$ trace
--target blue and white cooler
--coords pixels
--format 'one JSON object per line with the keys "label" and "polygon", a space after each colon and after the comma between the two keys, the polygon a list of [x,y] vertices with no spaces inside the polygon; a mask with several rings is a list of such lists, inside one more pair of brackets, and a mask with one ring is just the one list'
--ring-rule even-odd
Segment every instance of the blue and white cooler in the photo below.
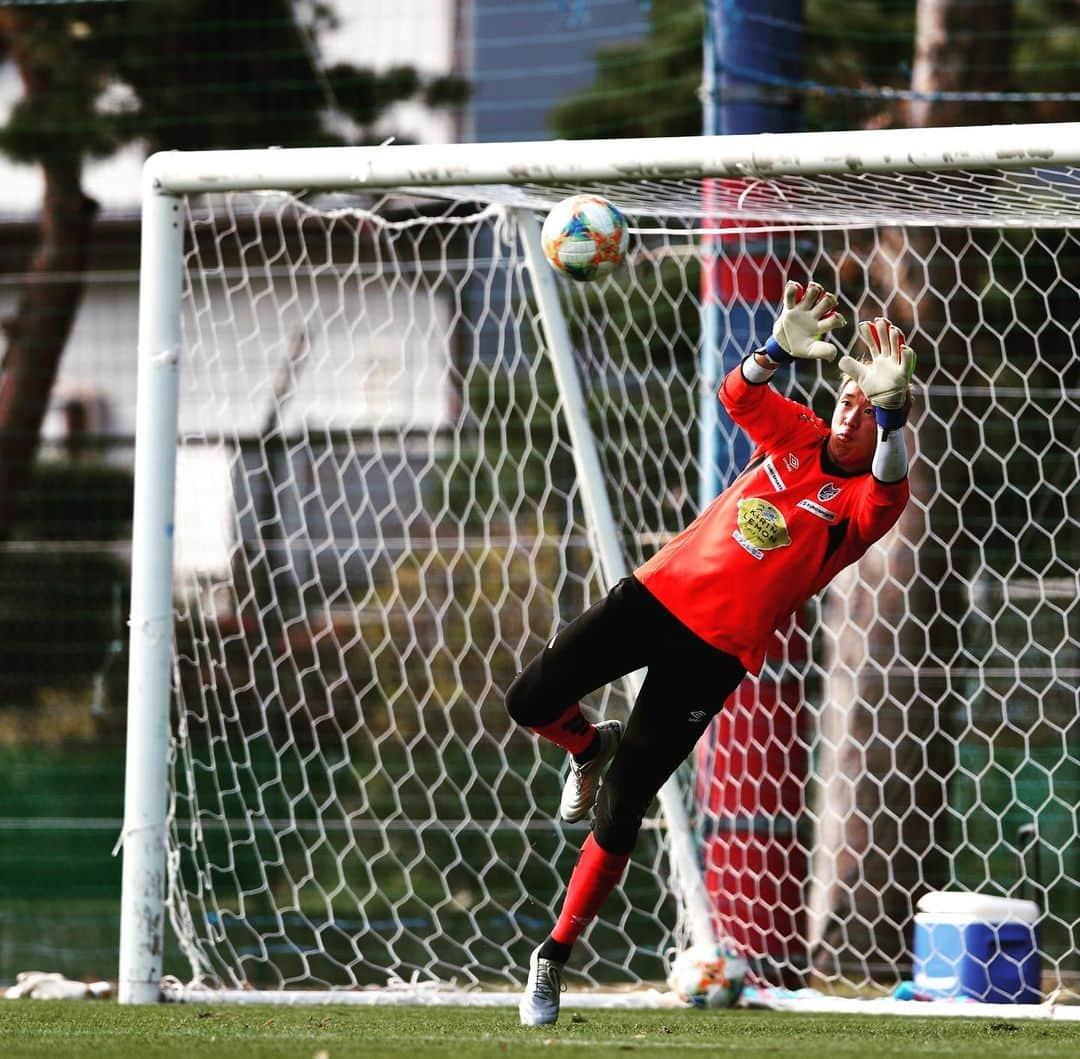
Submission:
{"label": "blue and white cooler", "polygon": [[917,992],[936,999],[969,997],[989,1004],[1036,1003],[1041,1002],[1038,933],[1039,907],[1034,901],[999,897],[975,893],[940,891],[928,893],[918,901],[914,939],[914,985]]}

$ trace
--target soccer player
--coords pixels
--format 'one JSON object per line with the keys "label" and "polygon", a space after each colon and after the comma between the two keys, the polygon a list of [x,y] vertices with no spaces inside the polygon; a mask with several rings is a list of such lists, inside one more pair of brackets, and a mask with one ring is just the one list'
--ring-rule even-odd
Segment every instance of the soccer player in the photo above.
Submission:
{"label": "soccer player", "polygon": [[[908,500],[908,459],[902,429],[907,418],[915,356],[899,329],[883,317],[861,324],[858,331],[869,352],[862,362],[845,356],[838,363],[845,377],[830,424],[767,385],[778,367],[799,359],[833,360],[836,348],[824,336],[845,323],[835,311],[837,299],[819,285],[788,283],[771,339],[724,377],[718,399],[757,446],[746,469],[697,519],[598,602],[560,631],[514,680],[505,697],[512,718],[573,755],[559,811],[564,821],[580,821],[595,808],[594,822],[569,881],[565,901],[551,934],[533,953],[519,1012],[523,1025],[553,1024],[558,1018],[563,969],[575,943],[623,875],[648,805],[747,673],[757,673],[777,627],[895,524]],[[583,695],[644,666],[648,672],[624,729],[619,720],[590,724],[578,706]]]}

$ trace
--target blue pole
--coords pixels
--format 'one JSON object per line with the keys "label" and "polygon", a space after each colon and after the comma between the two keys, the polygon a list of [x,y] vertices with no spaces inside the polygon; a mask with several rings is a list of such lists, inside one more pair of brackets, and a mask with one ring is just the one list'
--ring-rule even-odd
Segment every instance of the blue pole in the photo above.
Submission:
{"label": "blue pole", "polygon": [[[714,394],[721,375],[737,365],[747,351],[766,341],[785,279],[768,238],[751,234],[740,236],[713,235],[702,246],[701,452],[700,507],[704,508],[748,461],[750,444],[720,406]],[[776,79],[802,80],[802,0],[706,0],[704,133],[712,135],[797,131],[802,123],[797,101],[776,92]],[[745,936],[761,974],[791,987],[803,983],[792,961],[802,964],[806,954],[798,955],[804,920],[799,902],[783,892],[785,873],[801,874],[786,838],[754,833],[746,836],[783,893],[766,926],[738,915],[729,927]],[[787,768],[785,724],[797,731],[800,683],[786,680],[758,686],[752,693],[759,708],[773,708],[773,738],[766,744],[764,769],[769,781],[787,793],[804,782]],[[729,807],[728,792],[734,795],[738,815],[759,820],[762,807],[758,797],[737,784],[720,795]],[[726,748],[716,759],[727,761],[736,745],[736,728],[714,724],[709,737],[715,749]],[[726,864],[730,850],[725,837],[716,833],[702,848],[706,865]],[[725,786],[731,779],[709,772],[705,782]],[[717,190],[738,191],[738,182],[716,182]],[[719,205],[711,221],[724,222]],[[701,813],[704,827],[709,814]],[[707,202],[711,187],[704,188]]]}
{"label": "blue pole", "polygon": [[[799,131],[803,125],[799,96],[776,87],[777,81],[795,83],[803,80],[803,0],[705,0],[706,25],[703,46],[703,133],[709,135]],[[772,324],[778,292],[766,289],[761,279],[776,273],[765,267],[738,269],[719,236],[707,236],[703,242],[703,290],[700,362],[699,453],[700,467],[699,508],[706,506],[750,458],[749,444],[719,406],[715,393],[721,378],[753,345],[763,343]],[[770,252],[765,239],[745,238],[743,261],[764,267]]]}
{"label": "blue pole", "polygon": [[[702,268],[701,334],[699,356],[699,466],[698,511],[703,510],[720,491],[718,456],[722,440],[720,430],[720,408],[716,395],[720,379],[719,342],[720,308],[717,304],[708,273],[713,267],[720,240],[712,235],[703,235],[701,251]],[[717,96],[716,22],[713,16],[714,0],[705,0],[706,15],[703,45],[703,135],[716,135],[719,131]]]}

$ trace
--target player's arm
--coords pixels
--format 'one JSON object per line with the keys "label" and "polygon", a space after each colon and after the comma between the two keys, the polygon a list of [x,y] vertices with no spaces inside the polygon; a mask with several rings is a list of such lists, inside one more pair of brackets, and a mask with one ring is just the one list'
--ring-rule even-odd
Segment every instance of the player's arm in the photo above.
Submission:
{"label": "player's arm", "polygon": [[872,321],[859,324],[858,333],[868,350],[869,359],[860,361],[848,356],[841,357],[839,367],[857,383],[873,407],[878,429],[878,438],[871,469],[875,480],[888,484],[899,482],[906,478],[908,470],[908,456],[903,429],[908,417],[911,402],[910,387],[916,363],[915,351],[905,343],[904,334],[886,318],[879,317]]}
{"label": "player's arm", "polygon": [[845,325],[845,318],[836,311],[837,295],[828,292],[819,284],[812,282],[804,289],[796,281],[787,281],[784,292],[784,307],[773,326],[773,333],[763,348],[748,358],[752,363],[751,371],[755,368],[770,373],[780,366],[798,360],[834,360],[837,349],[824,338],[830,332]]}
{"label": "player's arm", "polygon": [[810,282],[805,289],[795,281],[787,281],[784,292],[784,306],[774,325],[772,335],[761,349],[752,354],[742,362],[741,371],[744,378],[753,385],[760,385],[769,381],[777,368],[797,360],[833,360],[836,354],[835,347],[825,339],[826,334],[845,325],[845,318],[836,311],[837,299],[834,294],[826,292],[820,284]]}
{"label": "player's arm", "polygon": [[790,280],[784,290],[784,306],[764,347],[747,357],[725,377],[719,393],[720,400],[733,420],[741,426],[759,443],[768,444],[772,436],[784,433],[799,416],[808,413],[806,407],[783,397],[766,384],[780,365],[798,360],[832,360],[836,354],[835,347],[823,337],[844,324],[845,320],[835,309],[837,302],[835,295],[825,292],[820,284],[810,283],[804,290],[800,284]]}

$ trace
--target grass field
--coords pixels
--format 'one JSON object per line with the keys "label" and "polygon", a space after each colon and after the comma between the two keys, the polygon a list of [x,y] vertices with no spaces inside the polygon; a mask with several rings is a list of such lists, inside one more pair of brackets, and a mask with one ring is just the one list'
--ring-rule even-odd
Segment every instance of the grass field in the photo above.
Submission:
{"label": "grass field", "polygon": [[581,1014],[565,1013],[557,1027],[522,1029],[513,1009],[297,1007],[293,1008],[176,1006],[123,1007],[107,1002],[19,1001],[0,1002],[0,1054],[6,1059],[32,1057],[106,1059],[262,1059],[374,1059],[429,1056],[474,1059],[558,1054],[595,1059],[628,1055],[665,1058],[727,1054],[746,1059],[761,1057],[883,1057],[940,1056],[992,1058],[999,1056],[1073,1057],[1080,1054],[1080,1024],[982,1019],[804,1015],[755,1011],[718,1012],[589,1010]]}

